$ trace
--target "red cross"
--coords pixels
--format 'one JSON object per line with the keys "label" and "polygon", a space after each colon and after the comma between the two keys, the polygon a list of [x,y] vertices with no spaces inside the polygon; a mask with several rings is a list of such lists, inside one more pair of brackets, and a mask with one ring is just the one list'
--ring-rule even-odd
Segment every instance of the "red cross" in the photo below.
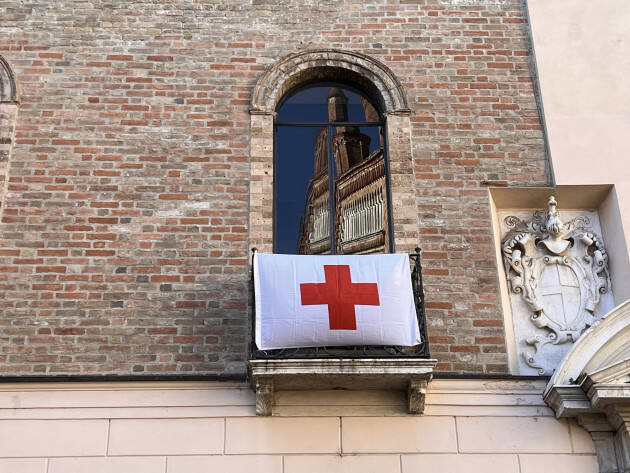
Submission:
{"label": "red cross", "polygon": [[352,283],[349,265],[324,265],[325,283],[301,283],[300,288],[302,305],[328,305],[330,330],[356,330],[355,305],[380,305],[377,283]]}

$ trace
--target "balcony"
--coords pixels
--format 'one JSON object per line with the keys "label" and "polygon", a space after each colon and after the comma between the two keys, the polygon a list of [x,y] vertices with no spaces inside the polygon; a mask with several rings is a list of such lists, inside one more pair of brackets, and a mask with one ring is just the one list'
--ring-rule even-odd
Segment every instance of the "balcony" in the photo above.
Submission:
{"label": "balcony", "polygon": [[409,414],[420,414],[424,413],[424,400],[428,384],[431,379],[436,360],[430,358],[426,324],[420,248],[416,248],[414,253],[410,254],[412,287],[422,343],[413,347],[383,346],[356,346],[300,348],[273,350],[258,350],[255,343],[255,313],[252,319],[252,333],[249,362],[249,378],[256,395],[256,414],[266,416],[271,415],[273,410],[274,392],[280,391],[321,390],[339,389],[346,390],[383,390],[406,391]]}

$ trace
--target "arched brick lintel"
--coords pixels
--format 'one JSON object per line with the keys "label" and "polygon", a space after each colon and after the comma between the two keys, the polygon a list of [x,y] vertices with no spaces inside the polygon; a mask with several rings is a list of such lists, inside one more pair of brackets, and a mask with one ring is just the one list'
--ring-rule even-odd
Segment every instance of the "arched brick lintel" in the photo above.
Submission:
{"label": "arched brick lintel", "polygon": [[7,61],[0,55],[0,103],[5,102],[14,103],[18,102],[18,95],[14,75]]}
{"label": "arched brick lintel", "polygon": [[254,114],[270,114],[274,112],[279,101],[285,93],[297,86],[319,81],[337,81],[342,80],[359,85],[377,101],[385,114],[399,114],[406,115],[410,113],[403,87],[390,69],[379,61],[360,53],[328,49],[311,49],[287,56],[273,64],[261,77],[254,88],[251,111]]}

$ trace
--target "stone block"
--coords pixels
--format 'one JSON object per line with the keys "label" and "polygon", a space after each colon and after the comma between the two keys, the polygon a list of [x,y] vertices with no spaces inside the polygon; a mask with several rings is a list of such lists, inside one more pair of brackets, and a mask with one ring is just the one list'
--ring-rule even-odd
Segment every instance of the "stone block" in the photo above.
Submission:
{"label": "stone block", "polygon": [[223,437],[224,419],[220,418],[184,418],[180,419],[113,419],[111,422],[108,455],[173,455],[196,454],[215,454],[223,452]]}
{"label": "stone block", "polygon": [[79,456],[102,455],[106,454],[108,421],[104,420],[1,420],[0,425],[0,457],[40,457],[63,456]]}
{"label": "stone block", "polygon": [[402,455],[402,473],[412,473],[424,471],[429,472],[452,473],[459,473],[464,471],[468,473],[520,473],[517,455],[451,454],[416,454],[414,455]]}
{"label": "stone block", "polygon": [[339,419],[327,417],[311,418],[266,418],[259,417],[255,418],[226,418],[226,454],[247,454],[308,453],[340,453],[339,430]]}
{"label": "stone block", "polygon": [[323,472],[330,473],[398,473],[400,468],[400,460],[399,455],[350,455],[338,456],[318,455],[316,456],[304,455],[298,456],[286,456],[284,459],[284,473],[319,473]]}
{"label": "stone block", "polygon": [[538,473],[548,471],[552,471],[555,473],[598,473],[599,470],[596,456],[592,455],[519,455],[521,469],[521,473]]}
{"label": "stone block", "polygon": [[546,417],[458,417],[457,422],[459,445],[460,452],[467,453],[571,453],[571,444],[567,421]]}
{"label": "stone block", "polygon": [[30,458],[28,459],[0,459],[0,472],[13,473],[46,473],[46,458]]}
{"label": "stone block", "polygon": [[76,473],[80,472],[101,473],[124,473],[128,472],[139,473],[164,473],[166,461],[166,457],[159,456],[145,457],[103,457],[81,458],[55,458],[50,460],[47,473]]}
{"label": "stone block", "polygon": [[208,456],[178,456],[168,457],[168,460],[166,473],[197,473],[220,472],[244,472],[267,473],[282,473],[282,457],[269,455],[212,455]]}
{"label": "stone block", "polygon": [[457,451],[457,442],[454,417],[352,417],[342,418],[342,444],[344,453],[386,453],[409,452],[427,452],[444,453]]}

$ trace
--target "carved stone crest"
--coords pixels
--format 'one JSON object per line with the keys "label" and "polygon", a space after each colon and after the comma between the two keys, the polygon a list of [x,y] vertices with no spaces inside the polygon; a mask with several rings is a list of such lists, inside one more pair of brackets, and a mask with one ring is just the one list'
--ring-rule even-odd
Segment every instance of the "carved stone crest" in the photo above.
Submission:
{"label": "carved stone crest", "polygon": [[530,311],[530,321],[538,329],[535,334],[525,339],[526,347],[519,347],[526,364],[537,370],[539,374],[550,374],[548,365],[543,358],[543,348],[548,345],[571,344],[577,340],[585,329],[596,321],[596,311],[601,295],[610,291],[610,280],[608,268],[608,257],[601,240],[594,232],[587,216],[579,216],[566,223],[561,222],[555,197],[550,196],[547,209],[535,212],[531,220],[525,221],[513,216],[506,217],[504,223],[510,230],[502,241],[502,251],[509,288],[514,293],[520,295]]}

